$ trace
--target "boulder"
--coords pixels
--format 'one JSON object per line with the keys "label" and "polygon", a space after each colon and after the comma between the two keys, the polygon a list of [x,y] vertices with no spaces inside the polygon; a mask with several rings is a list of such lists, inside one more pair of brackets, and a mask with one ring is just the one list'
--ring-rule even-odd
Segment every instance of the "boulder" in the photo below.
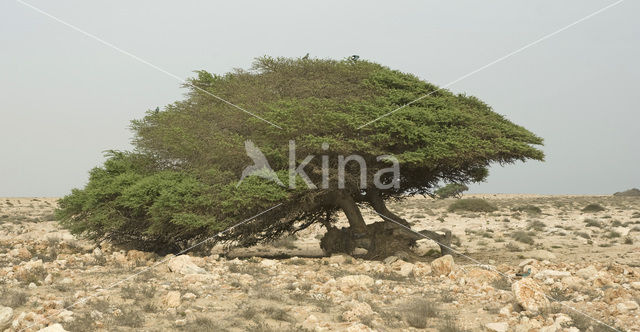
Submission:
{"label": "boulder", "polygon": [[179,291],[171,291],[162,299],[162,303],[163,307],[168,308],[175,308],[181,305],[181,295]]}
{"label": "boulder", "polygon": [[485,324],[486,329],[489,331],[500,332],[504,332],[508,331],[508,327],[509,327],[508,323],[504,322],[497,322],[493,323],[489,323]]}
{"label": "boulder", "polygon": [[582,278],[586,280],[590,280],[596,277],[598,273],[598,270],[593,266],[591,265],[587,267],[579,270],[576,273],[577,276]]}
{"label": "boulder", "polygon": [[416,278],[418,278],[425,277],[431,275],[432,272],[431,265],[421,262],[417,262],[414,264],[413,273]]}
{"label": "boulder", "polygon": [[9,307],[0,306],[0,330],[3,330],[7,328],[11,323],[13,315],[13,309]]}
{"label": "boulder", "polygon": [[634,310],[637,310],[639,306],[637,302],[633,301],[629,300],[630,301],[625,301],[617,304],[616,308],[617,308],[619,312],[624,313]]}
{"label": "boulder", "polygon": [[181,255],[170,259],[167,265],[170,271],[179,273],[184,275],[191,274],[203,274],[207,272],[198,266],[192,261],[190,256],[186,255]]}
{"label": "boulder", "polygon": [[491,283],[491,282],[499,279],[502,277],[497,272],[481,269],[476,268],[469,271],[467,275],[467,280],[471,282],[475,283],[479,285]]}
{"label": "boulder", "polygon": [[400,260],[398,260],[392,264],[392,268],[394,272],[402,276],[406,277],[410,275],[413,272],[414,268],[414,264]]}
{"label": "boulder", "polygon": [[535,278],[541,280],[550,278],[555,279],[569,277],[571,276],[571,273],[567,271],[546,270],[545,270],[543,270],[535,274]]}
{"label": "boulder", "polygon": [[437,276],[442,275],[448,275],[453,269],[455,265],[452,255],[446,255],[438,258],[431,262],[432,273]]}
{"label": "boulder", "polygon": [[374,279],[366,275],[349,275],[340,278],[336,280],[336,285],[342,292],[347,292],[351,290],[366,290],[374,284]]}
{"label": "boulder", "polygon": [[61,324],[57,323],[48,326],[42,329],[38,330],[38,332],[66,332],[68,331],[64,329]]}
{"label": "boulder", "polygon": [[345,304],[342,315],[342,319],[347,322],[358,322],[364,317],[373,315],[374,313],[372,309],[369,304],[353,300]]}
{"label": "boulder", "polygon": [[520,306],[531,312],[539,312],[550,305],[549,301],[546,297],[541,286],[532,278],[524,278],[512,284],[512,290],[516,300]]}

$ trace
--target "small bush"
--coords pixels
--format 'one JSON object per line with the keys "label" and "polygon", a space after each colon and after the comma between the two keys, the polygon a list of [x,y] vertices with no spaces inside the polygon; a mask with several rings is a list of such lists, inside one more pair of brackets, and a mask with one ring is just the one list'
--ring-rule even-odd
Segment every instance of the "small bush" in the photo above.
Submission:
{"label": "small bush", "polygon": [[216,324],[212,319],[206,317],[200,316],[193,321],[182,327],[181,330],[186,331],[210,332],[219,331],[223,330],[220,325]]}
{"label": "small bush", "polygon": [[512,242],[510,242],[505,245],[505,248],[511,252],[517,252],[521,251],[521,248],[516,244]]}
{"label": "small bush", "polygon": [[451,204],[448,209],[451,212],[461,211],[480,212],[492,212],[497,210],[497,207],[482,199],[461,199]]}
{"label": "small bush", "polygon": [[594,213],[603,211],[607,210],[604,207],[599,204],[590,204],[586,206],[580,211],[587,213]]}
{"label": "small bush", "polygon": [[584,220],[585,224],[585,226],[590,227],[594,227],[603,228],[604,226],[597,220],[588,218]]}
{"label": "small bush", "polygon": [[609,231],[605,236],[605,238],[617,238],[621,237],[621,234],[619,232],[613,231]]}
{"label": "small bush", "polygon": [[532,229],[536,231],[542,231],[545,229],[546,225],[545,223],[538,220],[536,220],[531,222],[530,222],[527,227],[528,230]]}
{"label": "small bush", "polygon": [[576,235],[583,238],[587,239],[591,239],[590,235],[588,233],[584,232],[575,232]]}
{"label": "small bush", "polygon": [[496,289],[508,291],[512,290],[511,289],[511,283],[506,277],[502,276],[498,279],[494,280],[491,282],[491,286]]}
{"label": "small bush", "polygon": [[612,195],[616,196],[626,196],[630,197],[635,196],[640,196],[640,189],[634,188],[621,192],[617,192]]}
{"label": "small bush", "polygon": [[0,305],[10,307],[14,309],[23,305],[27,303],[28,299],[28,294],[22,291],[14,290],[2,289],[0,299]]}
{"label": "small bush", "polygon": [[411,326],[417,328],[423,328],[427,327],[427,318],[438,317],[438,307],[433,303],[425,299],[417,298],[409,301],[406,306],[405,322]]}
{"label": "small bush", "polygon": [[123,310],[122,314],[115,320],[115,323],[120,326],[125,326],[129,327],[138,328],[143,326],[145,321],[144,315],[140,311],[134,310]]}
{"label": "small bush", "polygon": [[463,192],[468,190],[469,189],[465,184],[450,183],[438,189],[434,192],[438,197],[438,198],[445,199],[443,198],[457,197],[457,198],[461,197]]}
{"label": "small bush", "polygon": [[517,212],[522,212],[532,214],[538,214],[542,213],[542,210],[538,207],[534,205],[526,205],[522,206],[519,206],[512,209],[512,211]]}
{"label": "small bush", "polygon": [[530,232],[521,231],[517,231],[513,233],[512,232],[511,237],[515,240],[519,242],[532,245],[533,243],[534,245],[534,240],[532,237]]}
{"label": "small bush", "polygon": [[624,244],[628,244],[629,245],[634,243],[632,238],[628,236],[626,238],[625,236],[624,243]]}

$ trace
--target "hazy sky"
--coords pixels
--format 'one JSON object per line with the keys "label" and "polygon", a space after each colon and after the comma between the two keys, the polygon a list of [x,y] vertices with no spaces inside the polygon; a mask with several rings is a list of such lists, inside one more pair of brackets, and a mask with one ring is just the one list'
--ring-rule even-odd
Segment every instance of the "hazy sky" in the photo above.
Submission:
{"label": "hazy sky", "polygon": [[[563,1],[476,1],[397,1],[381,3],[370,1],[230,1],[217,3],[200,1],[59,1],[27,0],[30,4],[105,40],[180,77],[189,77],[197,68],[219,73],[250,66],[253,58],[263,55],[298,57],[307,53],[320,58],[343,58],[353,54],[413,74],[440,86],[592,13],[615,1],[585,0]],[[547,161],[492,167],[488,182],[473,186],[474,192],[601,194],[640,186],[640,116],[637,91],[640,74],[640,2],[628,0],[612,8],[449,87],[450,91],[476,95],[498,111],[544,138]],[[59,196],[85,184],[88,170],[103,163],[102,150],[130,148],[129,120],[142,117],[145,111],[181,99],[183,92],[178,81],[61,24],[14,0],[0,1],[0,196]]]}

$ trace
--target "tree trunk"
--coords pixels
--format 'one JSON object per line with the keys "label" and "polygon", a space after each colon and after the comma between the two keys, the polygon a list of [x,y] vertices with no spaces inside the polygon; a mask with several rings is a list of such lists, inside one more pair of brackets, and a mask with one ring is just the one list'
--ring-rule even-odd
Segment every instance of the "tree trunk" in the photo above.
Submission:
{"label": "tree trunk", "polygon": [[[343,210],[349,222],[349,227],[340,229],[326,224],[327,232],[321,240],[321,247],[328,254],[339,252],[350,254],[358,247],[366,249],[368,253],[363,256],[368,259],[383,259],[391,255],[405,254],[412,255],[410,248],[415,245],[415,241],[427,237],[439,243],[442,255],[450,253],[451,231],[443,235],[430,231],[424,231],[416,232],[411,229],[408,222],[387,209],[385,202],[377,191],[369,191],[365,197],[376,212],[383,216],[384,222],[378,222],[368,225],[366,224],[355,199],[347,191],[340,191],[335,198],[335,204]],[[420,259],[416,255],[413,259]]]}
{"label": "tree trunk", "polygon": [[358,207],[355,201],[351,195],[347,192],[341,191],[338,196],[337,201],[338,206],[342,209],[346,216],[348,220],[350,227],[352,231],[356,237],[361,237],[366,235],[367,231],[366,224]]}
{"label": "tree trunk", "polygon": [[[451,254],[451,242],[452,236],[451,231],[447,230],[444,235],[428,230],[423,230],[418,232],[412,231],[410,225],[406,220],[395,214],[386,207],[386,204],[382,198],[379,191],[374,189],[367,192],[367,198],[374,210],[379,214],[383,216],[384,221],[395,224],[399,229],[403,230],[406,236],[418,240],[426,237],[434,241],[439,245],[441,251],[441,255]],[[397,223],[398,223],[405,227],[398,226]],[[425,236],[417,235],[419,233]]]}

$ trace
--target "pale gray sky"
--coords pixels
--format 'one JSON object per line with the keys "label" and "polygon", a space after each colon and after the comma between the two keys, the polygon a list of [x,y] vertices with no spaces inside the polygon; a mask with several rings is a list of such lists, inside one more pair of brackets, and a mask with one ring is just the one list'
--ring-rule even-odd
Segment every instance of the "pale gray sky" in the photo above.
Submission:
{"label": "pale gray sky", "polygon": [[[239,1],[219,3],[199,1],[60,1],[26,0],[33,5],[183,78],[200,68],[220,74],[235,68],[249,68],[253,58],[262,55],[297,57],[308,53],[319,58],[342,58],[353,54],[418,76],[441,86],[611,3],[603,0],[540,1],[512,0],[490,1],[321,1]],[[547,161],[493,167],[488,182],[473,186],[475,192],[602,194],[640,186],[640,152],[640,110],[637,105],[640,50],[640,2],[628,0],[604,12],[448,88],[452,91],[476,95],[497,111],[546,139]],[[130,148],[129,120],[142,117],[145,111],[183,98],[179,82],[53,20],[14,0],[0,1],[0,196],[59,196],[85,184],[88,170],[103,163],[102,150]]]}

